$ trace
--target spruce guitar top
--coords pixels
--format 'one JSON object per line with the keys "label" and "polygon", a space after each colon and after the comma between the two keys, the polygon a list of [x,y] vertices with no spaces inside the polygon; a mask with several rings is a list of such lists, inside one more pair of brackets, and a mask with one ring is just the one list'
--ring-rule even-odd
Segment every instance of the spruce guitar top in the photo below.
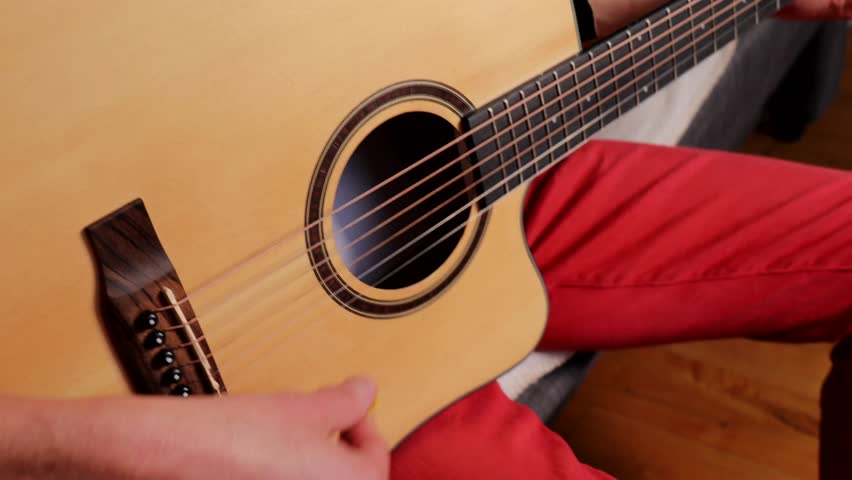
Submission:
{"label": "spruce guitar top", "polygon": [[783,5],[777,0],[679,0],[582,52],[570,1],[449,0],[297,3],[263,0],[216,5],[193,2],[34,1],[9,4],[0,20],[2,68],[0,151],[3,159],[0,202],[5,264],[0,274],[5,310],[2,321],[0,393],[65,397],[139,393],[194,395],[313,389],[362,372],[378,380],[381,399],[376,414],[381,430],[393,445],[446,405],[512,367],[534,348],[543,330],[548,308],[545,292],[526,245],[520,217],[527,184],[605,126]]}

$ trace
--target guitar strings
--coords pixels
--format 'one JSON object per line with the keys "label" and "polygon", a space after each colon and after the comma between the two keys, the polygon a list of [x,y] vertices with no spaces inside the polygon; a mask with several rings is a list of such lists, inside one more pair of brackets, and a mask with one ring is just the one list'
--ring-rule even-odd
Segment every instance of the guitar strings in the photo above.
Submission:
{"label": "guitar strings", "polygon": [[[414,242],[419,241],[420,238],[422,238],[422,234],[421,237],[412,241],[413,242],[409,242],[409,245],[406,246],[399,250],[403,250],[410,246],[410,244]],[[714,30],[719,30],[727,26],[726,24],[722,24],[715,28]],[[335,296],[343,290],[341,289],[340,289],[337,291],[331,293]],[[680,51],[675,52],[672,54],[670,55],[673,56],[678,55],[682,49],[678,50]],[[391,254],[391,256],[396,256],[400,251],[394,252],[396,253]],[[532,165],[528,165],[528,166],[523,168],[522,171],[525,170],[526,170]],[[490,190],[493,190],[494,188],[498,188],[502,185],[496,185]],[[362,277],[365,275],[369,274],[370,272],[368,271],[361,275]],[[503,181],[504,184],[511,180],[512,179],[507,179],[504,183]],[[646,72],[646,74],[641,75],[642,77],[646,76],[647,73],[651,73],[650,72]],[[711,32],[713,31],[706,33],[703,35],[708,35],[709,33],[713,33]],[[375,267],[371,269],[371,271],[375,269],[377,266],[373,266]],[[333,277],[329,277],[324,281],[329,281],[327,280]],[[620,102],[619,102],[618,106],[620,107],[620,103],[624,103],[622,102],[624,101]],[[710,45],[703,47],[704,48],[710,47],[708,46]],[[577,132],[577,134],[581,134],[581,132]],[[429,233],[430,232],[426,232],[424,235]],[[534,161],[536,162],[539,160],[538,159]],[[667,72],[671,70],[670,68]],[[549,154],[549,152],[545,153],[548,154]],[[633,85],[628,84],[631,86]],[[606,114],[602,115],[605,116]],[[623,87],[626,88],[626,87],[627,86]],[[601,117],[597,118],[600,119],[600,118]],[[459,229],[461,227],[460,225]],[[449,236],[449,234],[446,235]],[[608,111],[607,114],[609,113]],[[513,161],[515,160],[510,160]]]}
{"label": "guitar strings", "polygon": [[[537,109],[507,126],[506,128],[487,138],[489,141],[497,138],[506,132],[510,131],[522,123],[535,116],[557,101],[571,94],[579,91],[582,87],[590,82],[594,81],[603,74],[608,72],[624,62],[633,58],[633,54],[622,58],[606,66],[604,70],[596,72],[591,64],[584,65],[574,73],[579,73],[588,68],[592,68],[597,75],[594,75],[578,84],[572,89],[544,104]],[[364,218],[417,186],[443,170],[439,169],[428,177],[409,187],[405,191],[398,193],[396,197],[386,200],[385,203],[377,206],[372,210],[365,213],[360,217],[354,220],[349,224],[342,227],[337,231],[343,232]],[[507,110],[496,115],[483,124],[492,125],[503,116],[509,115],[511,120],[511,112],[522,107],[526,107],[526,104],[534,100],[535,96],[527,98],[522,96],[522,101],[512,106]],[[691,14],[676,25],[670,25],[669,30],[662,32],[666,34],[676,29],[688,21],[692,20],[700,14],[713,7],[716,3],[712,3],[695,13],[690,10]],[[610,54],[614,51],[633,40],[629,37],[615,45],[609,44],[609,50],[605,50],[602,54]],[[482,142],[464,156],[456,159],[446,166],[445,168],[456,162],[468,157],[470,153],[474,152],[491,142],[486,141]],[[544,93],[554,88],[558,88],[558,84],[554,83],[544,88],[539,90],[538,98],[543,98]],[[642,33],[651,28],[653,24],[649,22],[647,26],[643,27],[639,32],[632,32],[632,36],[636,36],[641,40]],[[413,164],[395,175],[402,174],[430,158],[424,158]],[[326,219],[348,206],[349,205],[345,204],[340,207],[319,220]],[[674,11],[668,11],[671,17],[686,8],[690,8],[692,5],[686,5]],[[373,191],[386,185],[390,178],[372,188]],[[479,125],[467,133],[474,133],[480,129],[484,125]],[[736,4],[735,3],[710,17],[715,18],[717,14],[727,10]],[[582,101],[576,101],[569,109]],[[431,155],[439,153],[443,150],[438,150]],[[689,32],[695,32],[694,26]],[[649,45],[653,45],[654,41],[650,41]],[[657,23],[663,23],[662,19]],[[459,139],[452,143],[458,143]],[[526,136],[531,132],[523,134]],[[443,149],[449,145],[444,145]],[[371,192],[369,190],[363,194]]]}
{"label": "guitar strings", "polygon": [[[470,185],[468,188],[457,193],[452,197],[423,215],[379,244],[352,261],[351,266],[361,261],[376,250],[395,238],[404,233],[409,229],[442,208],[451,201],[461,195],[469,192],[475,190],[478,185],[482,183],[499,170],[504,168],[509,165],[517,162],[531,150],[534,152],[539,145],[546,142],[550,143],[551,139],[553,135],[568,127],[566,124],[563,128],[545,136],[502,164],[500,166]],[[612,97],[620,95],[623,91],[636,85],[637,81],[632,81],[624,85],[600,100],[594,105],[598,107],[609,101]],[[287,259],[280,264],[275,266],[275,268],[255,277],[249,285],[259,282],[261,278],[268,276],[285,267],[293,260]],[[461,207],[429,230],[430,232],[468,209],[473,202]],[[318,266],[328,262],[331,257],[326,257],[326,259],[322,260],[314,265],[308,270],[304,271],[293,278],[289,279],[291,281],[296,279],[311,271],[316,271]],[[666,56],[666,61],[693,47],[692,45],[686,45]],[[343,252],[364,238],[366,234],[361,237],[343,246],[338,252]],[[713,29],[704,32],[698,39],[702,39],[715,31],[727,26],[727,24],[722,24]],[[370,273],[391,259],[396,255],[392,255],[384,259],[381,263],[370,268]],[[463,173],[436,190],[439,190],[454,182],[465,173]],[[336,274],[333,274],[321,279],[323,283],[327,282],[333,278]],[[583,128],[575,135],[571,137],[572,140],[580,134],[584,134],[588,128]],[[554,117],[558,115],[563,114],[566,110],[570,110],[574,106],[570,106],[565,109],[560,111],[553,115]],[[511,177],[509,179],[498,184],[494,188],[499,188],[511,181]],[[672,40],[675,42],[688,33],[688,32]],[[643,77],[653,72],[649,71],[641,75]],[[537,167],[538,160],[533,162],[532,166]],[[509,144],[505,147],[510,147],[518,141]],[[435,193],[435,190],[427,195],[427,197]],[[617,81],[619,77],[617,77],[612,80]],[[394,217],[402,214],[398,212]],[[373,231],[379,227],[374,227]],[[719,11],[717,15],[723,12]],[[475,165],[469,169],[475,168]]]}
{"label": "guitar strings", "polygon": [[[297,327],[310,320],[317,308],[325,308],[336,306],[336,303],[324,302],[314,302],[314,304],[306,310],[300,310],[300,314],[298,318],[283,325],[287,328],[283,333]],[[437,240],[424,250],[417,254],[421,255],[450,238],[454,232],[463,227],[468,223],[478,218],[483,214],[491,209],[497,203],[494,203],[477,212],[476,217],[468,220],[459,226],[455,227],[454,231],[447,232],[443,237]],[[534,164],[577,136],[583,132],[578,131],[572,136],[564,139],[547,151],[538,156],[516,172],[511,175],[513,176],[522,175],[524,170],[531,168]],[[638,91],[619,101],[615,106],[611,107],[606,111],[599,114],[595,119],[597,121],[605,117],[620,107],[623,103],[637,99],[641,95]],[[316,288],[292,299],[284,299],[289,309],[298,306],[296,302],[309,298],[312,292],[316,292]],[[337,295],[343,291],[347,287],[342,287],[333,292],[328,292],[341,304],[346,307],[356,300],[356,296],[346,302],[340,300]],[[382,283],[405,267],[405,263],[387,274],[377,281],[377,285]],[[664,71],[664,74],[669,74],[682,64],[688,61],[688,59],[675,63]],[[420,239],[414,239],[407,244],[396,251],[391,255],[396,255],[418,241]],[[228,342],[218,347],[219,351],[225,350],[234,344]],[[559,162],[555,162],[548,165],[542,170],[538,174],[542,173],[548,170]],[[493,186],[492,189],[508,184],[511,179],[507,178],[503,183]],[[721,24],[709,32],[712,32],[724,28],[727,24]],[[264,322],[259,322],[255,324],[252,324],[251,328],[260,328]],[[569,153],[569,154],[582,146],[577,144]],[[367,276],[370,272],[364,272],[362,276]],[[486,195],[490,192],[483,192],[480,196]],[[648,84],[654,83],[652,80],[645,82]],[[670,58],[675,56],[679,53],[673,53]],[[270,338],[271,343],[275,341],[275,338]],[[256,351],[261,352],[262,348],[257,348]],[[642,77],[651,72],[647,72],[641,75]],[[710,47],[710,45],[706,45],[701,49]],[[285,313],[279,310],[275,310],[279,313]],[[320,324],[315,324],[315,329]],[[254,347],[260,347],[256,343]],[[472,203],[479,201],[475,199]],[[407,261],[413,261],[412,258]]]}
{"label": "guitar strings", "polygon": [[[268,340],[262,343],[258,342],[252,342],[252,350],[258,354],[258,356],[241,358],[243,362],[252,363],[259,355],[278,344],[278,339],[281,335],[298,327],[313,318],[311,315],[321,308],[336,308],[338,305],[334,302],[315,302],[312,306],[307,309],[297,310],[300,316],[294,320],[282,323],[281,327],[286,327],[286,330],[279,330],[275,336],[267,336]],[[640,94],[638,92],[620,100],[617,105],[598,115],[595,120],[600,120],[619,107],[623,103],[630,100],[638,99]],[[530,162],[524,167],[512,175],[519,175],[522,170],[528,168],[533,164],[551,153],[546,151]],[[296,307],[295,303],[310,296],[309,294],[287,301],[288,307]],[[670,73],[688,60],[684,60],[676,63],[673,62],[672,66],[665,70],[664,74]],[[427,249],[431,249],[451,236],[453,232],[448,232],[445,236],[431,244]],[[403,266],[399,266],[396,270],[390,272],[379,280],[376,284],[379,284],[397,273]],[[302,335],[308,333],[315,329],[320,327],[322,323],[316,322],[306,330],[301,331]],[[231,342],[226,342],[221,345],[217,346],[218,351],[226,350],[233,345]],[[490,205],[477,213],[477,218],[481,215],[488,211],[500,201]],[[354,297],[347,302],[341,302],[338,297],[338,300],[345,308],[357,299]],[[539,174],[543,173],[560,162],[555,162],[546,166]],[[259,328],[266,322],[262,321],[251,325],[251,328]],[[335,297],[339,293],[343,291],[344,287],[330,293]],[[576,145],[566,156],[582,146]],[[565,138],[560,142],[570,142],[571,138]],[[719,29],[725,27],[724,23],[716,28]],[[556,145],[552,148],[557,149],[560,145]],[[475,219],[466,220],[465,224]],[[457,230],[465,225],[458,225]],[[564,161],[570,161],[570,157],[563,160]],[[285,313],[278,309],[277,313]],[[398,250],[406,249],[407,245]],[[580,134],[580,132],[575,132],[575,136]],[[649,85],[654,80],[649,80]],[[708,45],[701,48],[706,48],[710,45]],[[492,188],[497,188],[497,184]],[[486,191],[483,195],[487,195]]]}
{"label": "guitar strings", "polygon": [[[499,155],[506,150],[515,146],[528,137],[534,137],[536,133],[548,128],[550,120],[560,115],[564,117],[564,113],[583,103],[583,99],[579,98],[568,106],[563,108],[548,118],[538,126],[522,134],[517,139],[512,132],[513,140],[457,175],[436,189],[421,197],[398,212],[342,247],[337,251],[345,251],[368,236],[448,186],[469,174],[482,165]],[[338,235],[350,228],[385,206],[389,204],[449,167],[469,157],[471,152],[467,153],[446,164],[369,211],[337,230]],[[541,111],[543,116],[547,116],[546,110],[548,106],[568,95],[574,94],[574,89],[555,98],[528,114],[498,133],[476,147],[475,151],[490,143],[490,140],[498,138],[501,134],[512,129],[517,125],[535,116]],[[714,4],[712,3],[697,13],[693,13],[675,26],[670,27],[669,31],[674,31],[689,20],[689,22],[709,8],[713,8]],[[617,85],[617,81],[623,77],[634,72],[626,70],[598,87],[599,90],[613,83]],[[630,55],[612,63],[608,68],[598,73],[602,74],[628,60],[632,60],[634,55]],[[524,105],[535,97],[531,97],[516,105],[512,106],[505,112],[509,113]],[[671,41],[674,44],[689,33],[694,33],[696,30],[694,26],[689,30]],[[732,4],[727,7],[713,14],[708,18],[713,19],[720,14],[736,5]],[[325,240],[309,245],[307,252],[323,244]],[[352,261],[353,265],[373,252],[369,251]],[[652,55],[633,65],[634,66],[641,65],[653,59]],[[480,183],[487,177],[496,172],[497,168],[480,179]],[[589,81],[596,80],[594,76],[579,84],[581,86]],[[649,46],[653,49],[657,41],[650,41]],[[500,165],[497,169],[505,169],[508,162]],[[378,244],[374,249],[381,248]],[[391,241],[392,237],[385,241]],[[412,224],[405,228],[410,228]],[[549,135],[545,138],[549,139]]]}
{"label": "guitar strings", "polygon": [[[534,100],[537,96],[531,96],[458,137],[452,142],[426,156],[327,214],[309,224],[300,231],[290,232],[268,246],[256,252],[243,260],[205,281],[189,294],[197,294],[223,279],[233,274],[238,270],[274,250],[295,235],[306,231],[342,211],[416,167],[431,159],[451,146],[457,144],[486,126],[491,126],[498,120]],[[341,228],[339,232],[346,230],[384,206],[392,202],[420,184],[454,164],[467,158],[492,141],[543,111],[546,116],[546,109],[556,102],[579,91],[584,86],[628,60],[632,60],[635,54],[632,52],[603,69],[525,116],[519,119],[461,156],[395,196]],[[633,36],[641,38],[642,34],[665,21],[661,20],[654,24],[647,20],[647,26],[636,32],[632,32],[632,36],[606,49],[602,54],[609,54],[634,40]],[[661,33],[661,35],[669,34],[687,22],[724,1],[712,2]],[[545,127],[544,124],[526,133],[479,163],[483,163],[508,148]],[[540,97],[543,93],[559,87],[559,81],[555,82],[541,90]],[[712,18],[734,7],[737,3],[731,3],[726,7],[713,14]],[[668,11],[670,16],[692,7],[688,4],[673,11]],[[581,103],[578,93],[578,100],[568,107],[561,110],[557,115]],[[604,85],[610,84],[630,72],[623,72],[609,81]],[[297,259],[305,252],[321,244],[310,245],[308,250],[301,250],[293,260]],[[581,67],[575,74],[586,68],[594,68],[591,63]],[[665,38],[649,41],[648,45],[652,46]],[[693,33],[697,30],[693,27],[686,33]],[[652,50],[651,56],[642,61],[647,61],[654,55]]]}
{"label": "guitar strings", "polygon": [[[419,198],[413,203],[408,205],[390,217],[337,250],[340,252],[346,251],[359,242],[400,216],[413,208],[440,191],[454,183],[507,149],[516,145],[521,141],[528,137],[534,137],[536,132],[546,129],[551,119],[561,115],[582,103],[584,99],[578,98],[578,100],[547,118],[542,124],[517,138],[500,148],[495,152],[471,166],[459,174],[436,189]],[[413,227],[432,214],[462,194],[470,192],[477,186],[483,183],[490,176],[496,174],[498,170],[504,169],[511,164],[516,162],[530,150],[535,151],[535,147],[546,140],[549,142],[552,135],[548,134],[547,135],[524,150],[515,157],[505,162],[469,186],[472,187],[461,191],[456,194],[420,217],[407,225],[400,230],[351,261],[348,266],[351,268],[383,246]],[[448,166],[463,159],[463,156],[451,162],[432,174],[428,177],[409,187],[398,195],[410,190]],[[618,81],[621,77],[635,72],[625,71],[606,82],[598,90]],[[607,101],[613,96],[618,94],[625,89],[624,85],[623,87],[612,93],[602,100],[599,100],[598,105]],[[693,26],[693,29],[673,39],[671,43],[676,44],[679,40],[687,35],[696,31]],[[686,45],[673,54],[675,56],[690,48],[695,48],[691,45]],[[648,57],[643,60],[634,64],[634,67],[653,59]],[[329,261],[328,257],[315,265],[316,267]],[[322,241],[310,246],[311,249],[324,243],[326,241]],[[721,10],[709,18],[713,18],[725,10]],[[371,212],[367,212],[361,218],[367,217]],[[353,220],[352,225],[359,220]],[[380,208],[381,204],[373,210]],[[567,123],[563,128],[567,129]],[[533,167],[538,167],[535,163]],[[390,199],[386,204],[394,199]],[[342,231],[338,229],[338,233]],[[686,20],[691,20],[691,17]]]}
{"label": "guitar strings", "polygon": [[[523,178],[523,171],[532,168],[536,168],[539,161],[554,151],[572,140],[592,127],[584,127],[582,130],[552,146],[542,154],[531,160],[517,171],[497,184],[486,190],[432,227],[393,252],[384,257],[382,260],[357,276],[360,281],[372,272],[421,240],[450,219],[464,212],[498,188],[509,185],[515,175]],[[469,219],[453,229],[431,245],[425,250],[417,253],[419,254],[413,258],[406,261],[409,263],[449,237],[472,220]],[[637,76],[637,80],[623,86],[595,104],[597,108],[601,107],[611,98],[615,96],[617,99],[618,94],[629,87],[639,85],[640,82]],[[541,139],[535,144],[531,145],[511,159],[505,162],[504,165],[518,161],[530,150],[534,150],[537,144],[550,139],[546,137]],[[592,123],[595,123],[621,107],[622,100],[617,102],[615,106],[611,107],[605,112],[598,115]],[[407,228],[422,221],[440,207],[436,207],[433,211],[427,212],[407,226]],[[549,169],[553,164],[561,162],[554,162],[541,171],[537,171],[533,173],[533,177],[520,183],[524,184]],[[688,45],[671,54],[671,59],[675,57],[692,46]],[[405,228],[395,233],[389,240],[405,231]],[[469,188],[460,193],[466,193],[475,190],[474,188]],[[683,61],[673,66],[670,70],[675,70]],[[404,264],[397,267],[395,271],[400,270],[406,265]],[[323,279],[324,283],[331,279],[334,275]],[[648,71],[640,75],[643,77],[652,72]],[[380,283],[388,278],[386,276],[376,283]],[[715,33],[713,31],[705,33],[705,37],[709,33]],[[476,216],[478,218],[482,212],[478,212]],[[353,265],[359,259],[351,261]],[[636,99],[640,95],[637,90]],[[475,183],[470,186],[474,187],[478,184]],[[576,150],[579,146],[570,151]]]}

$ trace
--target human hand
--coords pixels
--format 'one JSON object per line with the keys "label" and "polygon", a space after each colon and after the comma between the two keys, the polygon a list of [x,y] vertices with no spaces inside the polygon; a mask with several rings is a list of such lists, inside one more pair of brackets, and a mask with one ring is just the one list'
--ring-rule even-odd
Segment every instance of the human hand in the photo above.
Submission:
{"label": "human hand", "polygon": [[[373,383],[364,379],[353,379],[339,385],[308,394],[281,394],[265,396],[231,396],[223,398],[195,398],[133,397],[69,401],[36,401],[18,400],[18,411],[34,412],[36,419],[23,435],[39,435],[39,429],[31,426],[48,425],[43,437],[51,440],[50,450],[41,449],[40,459],[50,455],[50,468],[33,468],[28,472],[27,462],[0,462],[2,478],[168,479],[173,480],[208,479],[244,479],[307,480],[324,479],[383,480],[388,478],[389,450],[368,415],[377,393]],[[3,464],[16,466],[12,476],[3,471]]]}
{"label": "human hand", "polygon": [[852,0],[795,0],[791,4],[780,11],[779,16],[783,18],[798,19],[828,20],[831,19],[852,19]]}
{"label": "human hand", "polygon": [[[631,22],[635,21],[652,11],[665,5],[672,0],[589,0],[595,22],[595,28],[599,38],[607,36],[619,30]],[[852,18],[852,0],[794,0],[791,4],[780,11],[778,17],[793,19],[835,19]]]}

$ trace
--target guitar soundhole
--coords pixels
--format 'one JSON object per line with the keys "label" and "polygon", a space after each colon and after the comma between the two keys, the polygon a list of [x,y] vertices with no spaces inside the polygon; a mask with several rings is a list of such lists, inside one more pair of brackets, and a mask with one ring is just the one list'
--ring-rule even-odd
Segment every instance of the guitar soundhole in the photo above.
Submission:
{"label": "guitar soundhole", "polygon": [[[441,267],[453,252],[465,231],[464,226],[470,218],[470,202],[475,195],[469,192],[470,179],[463,176],[463,163],[456,160],[461,152],[454,145],[425,162],[420,160],[454,140],[456,128],[440,116],[423,112],[408,112],[392,118],[375,129],[361,142],[344,168],[334,195],[333,233],[336,250],[346,266],[358,279],[371,286],[384,289],[399,289],[420,282]],[[358,199],[365,191],[370,193]],[[399,173],[415,164],[410,170]]]}

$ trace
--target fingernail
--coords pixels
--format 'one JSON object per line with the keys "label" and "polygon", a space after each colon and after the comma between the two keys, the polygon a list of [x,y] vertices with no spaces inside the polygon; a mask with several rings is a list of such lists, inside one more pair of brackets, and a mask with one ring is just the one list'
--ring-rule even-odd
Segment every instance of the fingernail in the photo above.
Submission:
{"label": "fingernail", "polygon": [[350,388],[354,390],[358,396],[367,401],[375,396],[377,387],[374,381],[367,377],[353,377],[346,382]]}

